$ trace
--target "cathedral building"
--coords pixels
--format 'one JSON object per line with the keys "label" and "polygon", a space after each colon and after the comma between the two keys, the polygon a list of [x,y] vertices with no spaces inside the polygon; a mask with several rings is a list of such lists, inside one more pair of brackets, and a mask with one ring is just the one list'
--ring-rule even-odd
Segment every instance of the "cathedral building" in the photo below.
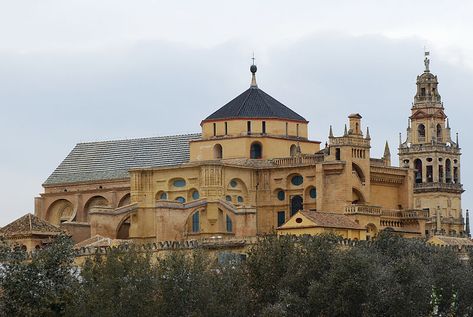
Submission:
{"label": "cathedral building", "polygon": [[431,73],[429,68],[430,60],[426,55],[424,73],[417,77],[417,89],[412,106],[407,131],[407,139],[399,147],[399,154],[400,166],[415,170],[414,195],[414,207],[427,211],[428,215],[428,220],[426,224],[426,235],[448,235],[455,236],[464,233],[464,223],[461,206],[461,195],[463,191],[460,175],[460,159],[461,151],[458,140],[458,132],[454,141],[452,139],[449,121],[444,111],[444,105],[438,90],[438,77]]}
{"label": "cathedral building", "polygon": [[463,233],[460,200],[461,191],[458,142],[453,142],[437,89],[437,78],[427,69],[418,79],[418,90],[413,107],[407,142],[400,144],[399,153],[402,167],[391,166],[391,156],[387,143],[383,158],[371,158],[371,138],[369,130],[362,127],[362,115],[355,113],[348,116],[348,124],[338,136],[330,126],[327,145],[321,149],[319,141],[308,139],[308,120],[260,89],[256,81],[257,66],[251,65],[251,87],[201,121],[201,132],[193,134],[87,143],[78,144],[43,184],[44,190],[35,201],[35,215],[69,232],[76,242],[98,237],[148,242],[210,238],[245,238],[268,233],[295,234],[331,232],[353,239],[372,239],[381,230],[391,230],[407,237],[422,237],[436,233],[458,235]]}

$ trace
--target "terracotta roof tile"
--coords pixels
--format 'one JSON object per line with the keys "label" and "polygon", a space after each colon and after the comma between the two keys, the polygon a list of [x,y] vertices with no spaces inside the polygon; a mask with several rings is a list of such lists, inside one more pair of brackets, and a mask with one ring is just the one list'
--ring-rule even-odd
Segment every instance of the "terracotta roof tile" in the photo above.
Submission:
{"label": "terracotta roof tile", "polygon": [[444,236],[435,236],[429,240],[429,243],[431,243],[435,244],[435,241],[431,241],[436,238],[442,242],[446,245],[453,245],[460,246],[464,245],[469,246],[473,245],[473,241],[471,239],[467,238],[454,237]]}
{"label": "terracotta roof tile", "polygon": [[354,221],[344,214],[327,212],[317,211],[300,211],[301,214],[308,218],[321,227],[338,228],[351,229],[364,230],[365,228]]}
{"label": "terracotta roof tile", "polygon": [[30,213],[29,213],[12,222],[1,229],[0,230],[0,234],[7,237],[11,237],[19,235],[44,234],[57,234],[63,232],[60,228],[55,226],[51,224],[46,221],[39,218]]}

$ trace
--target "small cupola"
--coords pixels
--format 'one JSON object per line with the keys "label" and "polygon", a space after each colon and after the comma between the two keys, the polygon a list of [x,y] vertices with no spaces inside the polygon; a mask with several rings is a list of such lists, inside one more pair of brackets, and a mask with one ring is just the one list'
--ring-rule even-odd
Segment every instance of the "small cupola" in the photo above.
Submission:
{"label": "small cupola", "polygon": [[415,103],[424,103],[431,102],[440,103],[441,98],[438,92],[437,85],[438,87],[438,81],[437,76],[433,75],[430,71],[430,61],[429,57],[430,53],[425,51],[425,57],[424,62],[425,68],[423,73],[417,77],[416,86],[417,84],[417,91],[415,97]]}
{"label": "small cupola", "polygon": [[349,120],[349,123],[350,127],[348,133],[350,135],[355,135],[362,136],[362,131],[361,122],[362,116],[358,113],[353,113],[348,116]]}

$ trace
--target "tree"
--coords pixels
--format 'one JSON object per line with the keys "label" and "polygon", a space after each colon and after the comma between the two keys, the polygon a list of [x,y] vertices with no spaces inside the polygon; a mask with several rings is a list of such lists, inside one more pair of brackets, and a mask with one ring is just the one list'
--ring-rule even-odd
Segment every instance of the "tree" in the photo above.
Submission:
{"label": "tree", "polygon": [[73,316],[150,316],[154,314],[157,307],[155,303],[157,295],[157,279],[155,267],[152,263],[150,252],[142,252],[132,245],[127,248],[111,248],[106,255],[98,254],[94,257],[87,259],[81,272],[81,285],[74,303],[68,311],[68,315]]}
{"label": "tree", "polygon": [[74,259],[73,242],[68,236],[59,235],[53,243],[33,253],[30,260],[26,259],[25,253],[14,249],[9,252],[3,251],[3,256],[8,260],[3,263],[1,284],[3,291],[1,298],[3,313],[8,316],[60,316],[64,315],[66,308],[73,300],[78,284],[77,275],[73,263]]}

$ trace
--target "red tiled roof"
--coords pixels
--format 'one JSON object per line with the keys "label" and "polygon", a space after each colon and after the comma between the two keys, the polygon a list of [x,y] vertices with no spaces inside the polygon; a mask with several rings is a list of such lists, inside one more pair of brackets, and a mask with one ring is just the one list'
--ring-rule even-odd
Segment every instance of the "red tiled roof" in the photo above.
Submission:
{"label": "red tiled roof", "polygon": [[0,230],[0,235],[8,237],[12,237],[20,235],[30,235],[35,234],[52,235],[56,235],[63,232],[60,228],[53,225],[44,220],[37,217],[30,213],[29,213],[12,222],[1,229]]}
{"label": "red tiled roof", "polygon": [[364,230],[365,228],[359,224],[355,222],[347,216],[343,214],[337,213],[326,212],[318,211],[300,211],[300,213],[314,222],[318,226],[323,227],[338,228],[349,229]]}

